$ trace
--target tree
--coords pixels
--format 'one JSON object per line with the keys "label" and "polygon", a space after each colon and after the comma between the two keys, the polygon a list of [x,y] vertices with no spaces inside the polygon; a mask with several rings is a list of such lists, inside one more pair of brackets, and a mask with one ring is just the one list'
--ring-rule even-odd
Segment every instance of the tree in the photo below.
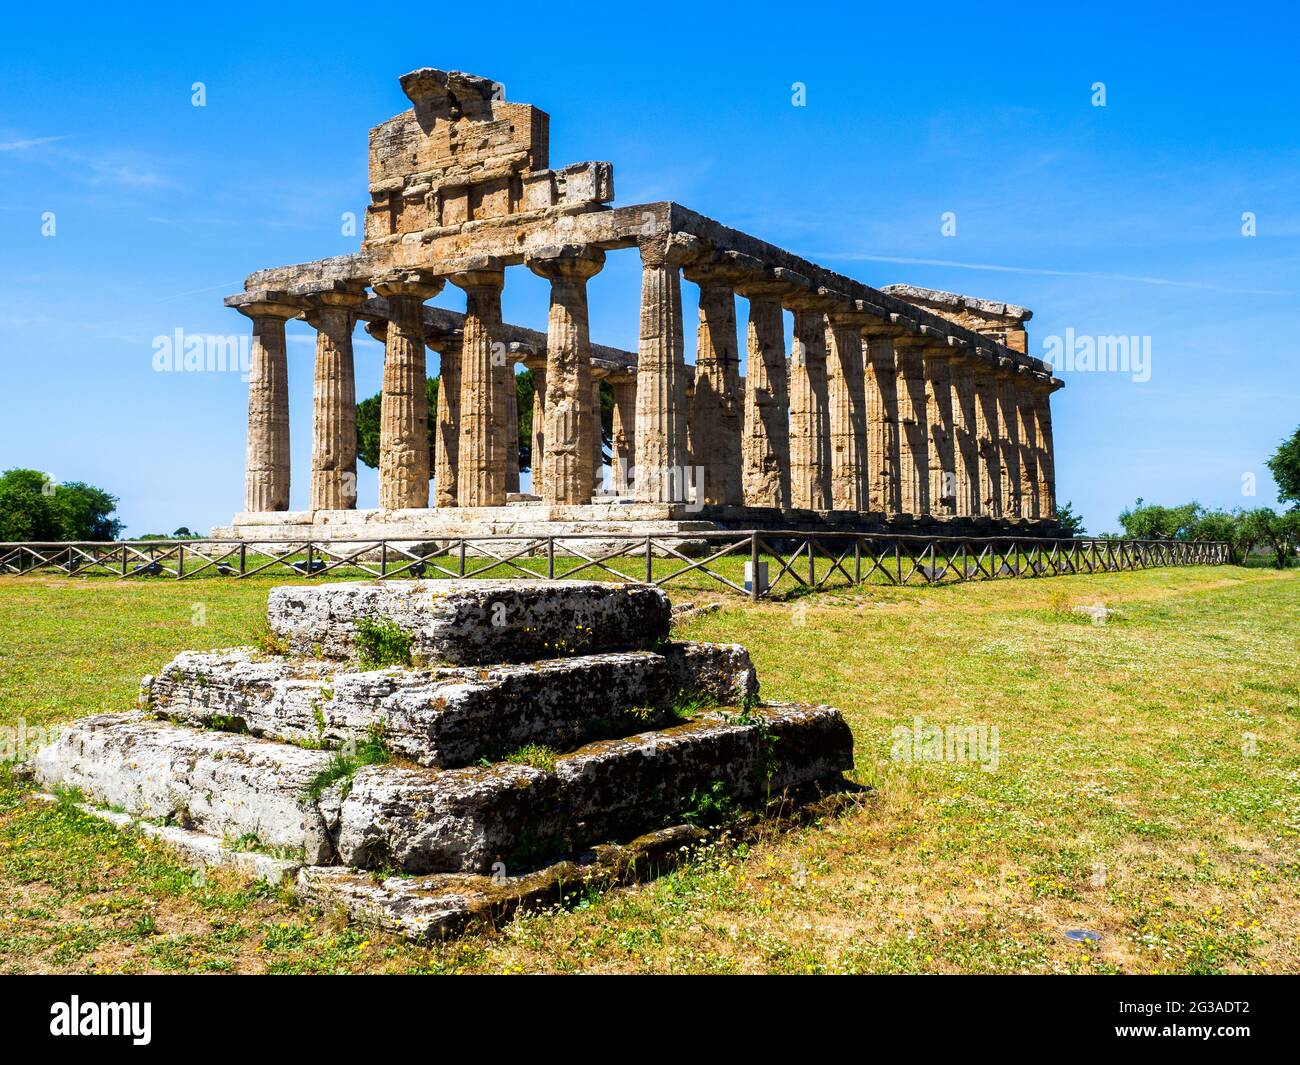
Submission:
{"label": "tree", "polygon": [[1146,540],[1191,539],[1191,533],[1200,517],[1204,512],[1198,503],[1194,502],[1173,507],[1147,504],[1139,496],[1133,508],[1127,509],[1118,516],[1128,538]]}
{"label": "tree", "polygon": [[38,470],[12,469],[0,476],[0,541],[29,541],[54,540],[59,538],[58,524],[54,516],[49,478]]}
{"label": "tree", "polygon": [[113,517],[119,499],[107,492],[83,482],[55,483],[44,472],[28,469],[11,469],[0,476],[0,540],[21,541],[57,540],[114,540],[120,532],[122,523]]}
{"label": "tree", "polygon": [[1058,504],[1055,519],[1061,530],[1063,536],[1073,538],[1086,536],[1083,518],[1079,515],[1074,514],[1072,508],[1072,502],[1067,502],[1063,504]]}
{"label": "tree", "polygon": [[1293,510],[1300,506],[1300,427],[1294,434],[1280,445],[1272,457],[1266,461],[1278,487],[1278,497],[1280,501],[1294,503]]}
{"label": "tree", "polygon": [[1250,513],[1262,542],[1267,543],[1274,553],[1274,564],[1279,569],[1286,569],[1300,544],[1300,509],[1294,508],[1279,515],[1269,508],[1260,508]]}

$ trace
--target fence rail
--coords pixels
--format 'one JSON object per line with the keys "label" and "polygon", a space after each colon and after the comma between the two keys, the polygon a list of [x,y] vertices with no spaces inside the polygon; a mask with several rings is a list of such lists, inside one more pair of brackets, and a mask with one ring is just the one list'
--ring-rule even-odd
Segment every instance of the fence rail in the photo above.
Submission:
{"label": "fence rail", "polygon": [[72,576],[156,577],[183,580],[211,577],[242,579],[265,573],[314,578],[327,576],[457,578],[492,576],[562,579],[584,576],[658,585],[696,580],[757,599],[784,591],[814,590],[871,583],[900,585],[1109,572],[1164,566],[1226,564],[1230,558],[1224,542],[1091,539],[978,538],[765,530],[640,536],[601,533],[530,536],[521,535],[355,540],[240,541],[177,541],[0,543],[0,573],[56,572]]}

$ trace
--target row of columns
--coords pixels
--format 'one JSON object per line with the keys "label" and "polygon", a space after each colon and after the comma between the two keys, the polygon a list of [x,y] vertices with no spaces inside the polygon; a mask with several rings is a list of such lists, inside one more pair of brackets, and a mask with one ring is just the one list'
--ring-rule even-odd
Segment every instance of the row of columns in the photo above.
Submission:
{"label": "row of columns", "polygon": [[[533,491],[550,504],[587,504],[602,482],[601,381],[607,379],[614,399],[612,464],[616,489],[650,502],[684,502],[689,491],[703,504],[942,517],[1050,518],[1055,512],[1050,393],[1060,383],[990,352],[957,346],[949,337],[819,289],[789,271],[764,269],[734,253],[704,257],[688,240],[643,241],[639,352],[636,372],[612,372],[592,366],[586,284],[604,265],[604,251],[587,245],[555,245],[528,256],[527,267],[551,283],[546,355],[524,359],[533,372]],[[501,297],[505,274],[498,261],[482,258],[443,276],[420,270],[394,271],[370,282],[388,302],[388,320],[375,333],[386,345],[381,405],[380,508],[428,508],[432,472],[435,506],[500,506],[519,485],[514,357],[502,340]],[[233,304],[253,320],[246,511],[287,510],[289,482],[288,400],[284,321],[301,314],[317,331],[310,507],[348,510],[356,505],[356,431],[352,333],[366,289],[358,283],[330,282],[275,293],[251,294]],[[437,410],[428,410],[423,303],[440,292],[448,280],[466,293],[462,342],[442,345]],[[694,391],[687,393],[681,277],[700,287]],[[747,298],[747,378],[740,378],[735,296]],[[784,311],[794,313],[793,347],[786,361]],[[436,430],[431,471],[428,427],[431,416]]]}

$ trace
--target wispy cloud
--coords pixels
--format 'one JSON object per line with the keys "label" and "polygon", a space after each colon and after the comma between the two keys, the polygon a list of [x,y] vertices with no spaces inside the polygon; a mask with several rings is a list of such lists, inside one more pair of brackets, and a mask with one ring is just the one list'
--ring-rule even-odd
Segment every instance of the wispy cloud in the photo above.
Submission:
{"label": "wispy cloud", "polygon": [[17,140],[6,142],[0,142],[0,152],[20,151],[67,139],[69,135],[58,135]]}
{"label": "wispy cloud", "polygon": [[1145,276],[1086,271],[1076,271],[982,263],[970,263],[940,259],[888,256],[840,252],[817,252],[806,254],[809,258],[847,262],[854,261],[933,266],[983,271],[1046,276],[1069,277],[1204,290],[1236,294],[1272,296],[1288,296],[1292,294],[1285,291],[1233,288],[1203,282],[1187,281]]}

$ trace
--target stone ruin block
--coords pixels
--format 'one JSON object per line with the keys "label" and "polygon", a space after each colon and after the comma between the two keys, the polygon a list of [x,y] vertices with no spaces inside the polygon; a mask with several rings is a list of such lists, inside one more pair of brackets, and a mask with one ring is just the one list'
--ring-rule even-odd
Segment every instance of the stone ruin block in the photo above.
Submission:
{"label": "stone ruin block", "polygon": [[585,742],[669,723],[673,700],[742,705],[757,695],[757,680],[747,652],[740,646],[672,642],[655,651],[618,652],[495,666],[353,671],[344,662],[268,656],[247,648],[213,652],[184,652],[142,684],[141,708],[176,721],[207,727],[231,728],[286,742],[329,747],[363,740],[379,726],[391,751],[424,766],[452,768],[534,743],[567,750]]}
{"label": "stone ruin block", "polygon": [[[539,856],[565,853],[607,839],[637,835],[659,827],[719,781],[733,800],[744,803],[770,788],[775,792],[820,780],[852,767],[852,737],[840,714],[830,707],[766,707],[745,718],[712,713],[676,727],[593,744],[557,759],[554,770],[514,764],[438,772],[372,767],[360,771],[342,808],[339,853],[343,863],[361,868],[393,867],[409,872],[489,872],[497,861],[509,868],[535,864]],[[803,757],[785,757],[786,746]]]}
{"label": "stone ruin block", "polygon": [[472,664],[527,661],[569,655],[652,648],[669,635],[671,604],[661,589],[643,586],[574,581],[514,580],[356,582],[272,589],[268,604],[269,627],[295,654],[346,659],[357,656],[357,621],[385,617],[411,635],[411,655],[431,663]]}
{"label": "stone ruin block", "polygon": [[[519,906],[561,898],[566,882],[611,885],[651,870],[704,830],[687,822],[718,790],[737,805],[835,784],[852,763],[852,735],[833,708],[757,703],[758,683],[749,655],[741,646],[668,642],[670,605],[661,591],[643,586],[541,581],[393,581],[273,589],[267,619],[291,654],[265,654],[249,649],[184,653],[142,684],[142,712],[96,716],[77,723],[35,757],[34,773],[46,787],[79,789],[90,810],[120,826],[162,837],[199,865],[225,864],[277,879],[294,876],[300,892],[419,939],[454,933],[473,920],[501,920]],[[364,670],[355,659],[366,619],[393,623],[409,638],[416,665]],[[419,879],[375,880],[370,874],[387,868]],[[352,743],[371,739],[363,766]]]}
{"label": "stone ruin block", "polygon": [[329,767],[330,753],[228,733],[193,729],[145,719],[138,713],[100,715],[82,720],[63,732],[56,742],[40,750],[33,761],[37,778],[48,787],[78,788],[93,804],[126,811],[134,817],[191,828],[227,841],[251,836],[263,845],[300,851],[308,863],[329,862],[333,853],[331,834],[337,827],[339,794],[335,788],[315,802],[306,797],[314,781]]}

